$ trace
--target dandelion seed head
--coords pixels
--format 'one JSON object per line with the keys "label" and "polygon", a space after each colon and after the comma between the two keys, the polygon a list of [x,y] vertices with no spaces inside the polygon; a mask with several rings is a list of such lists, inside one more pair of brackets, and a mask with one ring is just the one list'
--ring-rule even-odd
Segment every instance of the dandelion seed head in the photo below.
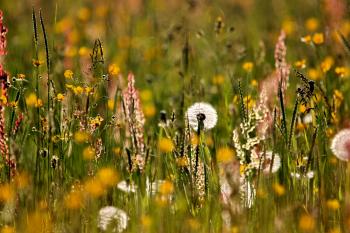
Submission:
{"label": "dandelion seed head", "polygon": [[350,129],[343,129],[334,136],[331,143],[331,147],[330,147],[334,155],[339,159],[345,161],[349,161],[350,157]]}
{"label": "dandelion seed head", "polygon": [[214,128],[217,122],[217,113],[216,111],[210,104],[202,102],[200,102],[194,104],[188,108],[187,113],[189,124],[194,130],[198,130],[198,122],[201,121],[203,122],[204,130],[208,130]]}
{"label": "dandelion seed head", "polygon": [[101,230],[106,231],[109,229],[111,229],[110,224],[115,223],[114,227],[112,231],[113,232],[120,232],[124,231],[127,227],[129,218],[125,211],[124,211],[113,206],[108,206],[101,208],[99,212],[98,226]]}

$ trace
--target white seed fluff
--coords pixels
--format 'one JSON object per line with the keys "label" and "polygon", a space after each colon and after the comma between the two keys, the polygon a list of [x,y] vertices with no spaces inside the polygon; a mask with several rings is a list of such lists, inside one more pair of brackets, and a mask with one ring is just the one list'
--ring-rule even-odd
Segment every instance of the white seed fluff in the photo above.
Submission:
{"label": "white seed fluff", "polygon": [[98,226],[101,230],[105,231],[112,228],[112,232],[123,232],[127,227],[129,218],[125,211],[124,211],[113,206],[107,206],[102,208],[101,208],[99,212]]}
{"label": "white seed fluff", "polygon": [[343,129],[336,134],[332,140],[331,147],[330,147],[334,155],[339,159],[345,161],[349,161],[350,157],[350,129]]}
{"label": "white seed fluff", "polygon": [[197,115],[202,114],[206,117],[203,121],[204,126],[204,130],[208,130],[214,128],[217,122],[217,113],[216,111],[210,104],[202,102],[198,102],[200,103],[196,103],[189,107],[186,114],[189,122],[189,125],[195,130],[199,129],[198,128],[198,122]]}

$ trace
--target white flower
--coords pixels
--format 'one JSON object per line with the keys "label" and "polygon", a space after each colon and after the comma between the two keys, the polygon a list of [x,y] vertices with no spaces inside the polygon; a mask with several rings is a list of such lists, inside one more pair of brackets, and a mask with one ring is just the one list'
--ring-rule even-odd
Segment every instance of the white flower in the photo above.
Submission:
{"label": "white flower", "polygon": [[[271,162],[272,164],[271,173],[274,173],[278,171],[281,166],[281,160],[279,155],[278,154],[274,154],[274,159],[273,157],[273,153],[272,151],[268,151],[267,153],[266,151],[265,157],[264,164],[263,162],[262,168],[265,174],[266,173],[270,173],[270,172]],[[272,157],[273,159],[273,164],[272,161]]]}
{"label": "white flower", "polygon": [[291,177],[298,179],[300,179],[302,176],[302,178],[311,179],[314,177],[314,172],[312,171],[310,171],[305,174],[301,174],[297,172],[291,172]]}
{"label": "white flower", "polygon": [[311,124],[313,122],[313,118],[311,113],[306,114],[303,118],[303,123],[306,124]]}
{"label": "white flower", "polygon": [[217,113],[215,109],[209,104],[208,103],[200,102],[201,103],[196,103],[189,107],[186,114],[188,118],[189,124],[194,130],[198,130],[198,122],[199,120],[203,120],[204,130],[208,130],[214,128],[217,122]]}
{"label": "white flower", "polygon": [[137,188],[137,186],[135,184],[127,182],[127,181],[124,180],[122,181],[117,184],[117,188],[122,191],[126,193],[135,193]]}
{"label": "white flower", "polygon": [[349,161],[350,157],[350,129],[344,129],[337,133],[333,139],[330,147],[334,155],[339,159],[345,161]]}
{"label": "white flower", "polygon": [[[265,174],[269,174],[271,169],[271,173],[274,173],[278,171],[281,166],[281,160],[279,155],[275,153],[274,155],[273,162],[273,164],[272,162],[273,152],[271,151],[267,151],[264,156],[264,152],[260,152],[258,155],[254,150],[251,157],[251,162],[252,166],[258,169],[260,168]],[[271,168],[271,163],[272,163],[272,167]]]}
{"label": "white flower", "polygon": [[101,208],[99,212],[98,226],[101,230],[106,231],[109,229],[112,229],[112,232],[123,232],[127,227],[129,218],[125,211],[124,211],[113,206],[107,206],[102,208]]}

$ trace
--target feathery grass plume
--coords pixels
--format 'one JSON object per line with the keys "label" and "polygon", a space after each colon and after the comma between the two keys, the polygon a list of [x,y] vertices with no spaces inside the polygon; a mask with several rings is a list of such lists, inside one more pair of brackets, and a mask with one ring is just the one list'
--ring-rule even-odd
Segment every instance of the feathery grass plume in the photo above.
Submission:
{"label": "feathery grass plume", "polygon": [[132,145],[133,147],[132,170],[137,169],[143,170],[145,165],[145,154],[144,134],[144,130],[145,118],[142,110],[138,91],[135,87],[135,81],[133,73],[129,73],[128,78],[128,83],[127,87],[124,91],[123,96],[123,100],[125,116],[128,124],[128,130],[131,136]]}
{"label": "feathery grass plume", "polygon": [[5,118],[5,108],[8,101],[8,92],[7,94],[8,86],[8,76],[7,72],[3,68],[3,64],[4,57],[7,53],[6,49],[7,43],[6,38],[7,28],[3,24],[3,14],[0,9],[0,78],[1,92],[1,96],[4,97],[5,101],[1,101],[0,106],[0,151],[4,160],[5,160],[10,169],[11,176],[15,174],[16,165],[15,158],[10,156],[8,144],[8,139],[7,135],[5,131],[6,127]]}
{"label": "feathery grass plume", "polygon": [[[286,58],[287,49],[285,44],[285,40],[286,36],[285,32],[282,30],[279,35],[278,40],[275,46],[274,56],[275,60],[275,72],[273,73],[262,82],[261,86],[260,97],[259,95],[260,103],[260,108],[265,111],[265,120],[263,121],[259,131],[263,131],[260,133],[266,133],[268,129],[273,124],[271,113],[268,109],[270,106],[270,111],[275,106],[271,106],[275,97],[278,96],[281,103],[281,110],[284,118],[285,117],[284,112],[284,96],[287,89],[290,71],[290,65],[287,63]],[[287,129],[284,122],[285,131]]]}
{"label": "feathery grass plume", "polygon": [[6,55],[7,51],[6,52],[6,47],[7,43],[6,38],[7,29],[3,24],[3,13],[0,9],[0,56],[2,56]]}
{"label": "feathery grass plume", "polygon": [[289,75],[290,71],[290,65],[286,62],[286,58],[287,48],[285,44],[285,40],[286,36],[285,32],[282,30],[278,38],[278,40],[275,46],[274,59],[275,57],[275,66],[277,74],[278,79],[281,84],[282,94],[284,95],[286,91],[288,84]]}
{"label": "feathery grass plume", "polygon": [[274,173],[280,168],[280,159],[278,155],[273,154],[273,152],[269,152],[265,153],[258,150],[259,146],[266,138],[266,130],[268,126],[265,121],[267,118],[267,108],[265,104],[266,98],[263,96],[257,106],[248,112],[247,120],[242,122],[240,125],[240,130],[236,128],[233,132],[233,141],[237,157],[240,163],[241,176],[240,179],[240,192],[242,200],[244,206],[250,208],[254,202],[255,194],[255,188],[253,182],[258,170],[262,170],[265,174],[270,172]]}

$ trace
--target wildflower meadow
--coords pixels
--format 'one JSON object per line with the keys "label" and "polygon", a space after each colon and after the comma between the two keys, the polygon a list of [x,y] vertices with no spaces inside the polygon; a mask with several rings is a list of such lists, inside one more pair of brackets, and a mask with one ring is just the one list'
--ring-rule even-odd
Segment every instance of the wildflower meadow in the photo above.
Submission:
{"label": "wildflower meadow", "polygon": [[350,233],[350,0],[74,0],[0,0],[0,233],[80,233],[128,232],[187,233],[205,232],[218,233]]}

